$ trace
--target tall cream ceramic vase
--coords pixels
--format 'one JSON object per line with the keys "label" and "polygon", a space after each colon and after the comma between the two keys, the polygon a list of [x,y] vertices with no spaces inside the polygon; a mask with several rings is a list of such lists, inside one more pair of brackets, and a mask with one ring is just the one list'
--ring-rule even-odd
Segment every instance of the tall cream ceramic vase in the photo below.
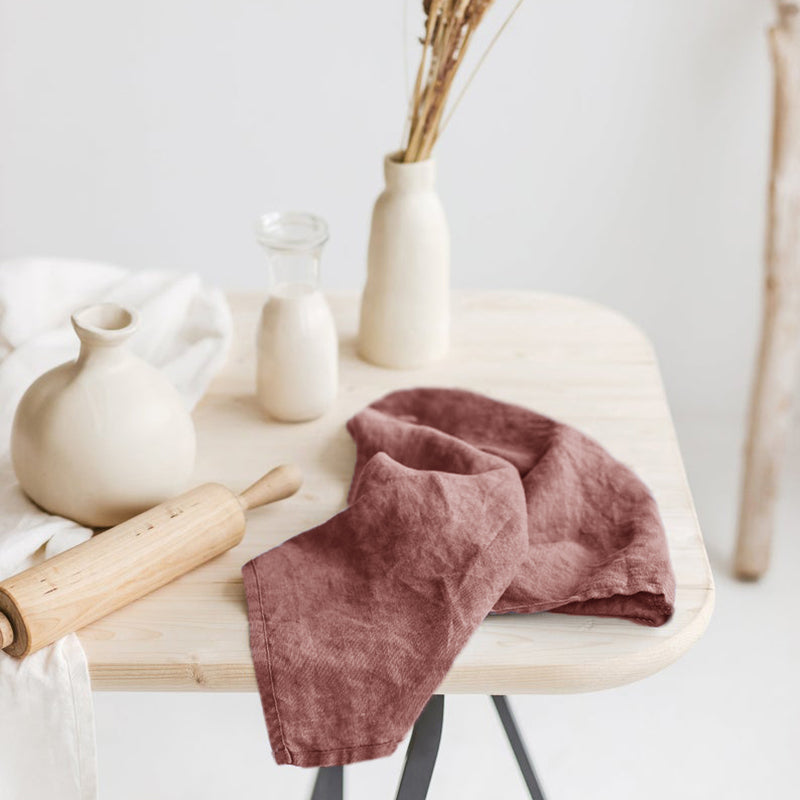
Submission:
{"label": "tall cream ceramic vase", "polygon": [[449,277],[450,241],[445,213],[435,189],[435,161],[431,159],[403,164],[398,153],[385,157],[384,168],[386,187],[374,205],[368,252],[368,274],[361,305],[358,351],[365,360],[380,366],[402,369],[420,367],[443,357],[449,348]]}
{"label": "tall cream ceramic vase", "polygon": [[138,325],[136,312],[109,303],[91,306],[73,314],[72,323],[81,343],[77,360],[60,365],[38,378],[24,394],[16,411],[11,438],[12,462],[23,491],[43,509],[94,528],[114,525],[184,491],[192,474],[195,454],[195,434],[192,420],[178,392],[161,373],[122,346]]}

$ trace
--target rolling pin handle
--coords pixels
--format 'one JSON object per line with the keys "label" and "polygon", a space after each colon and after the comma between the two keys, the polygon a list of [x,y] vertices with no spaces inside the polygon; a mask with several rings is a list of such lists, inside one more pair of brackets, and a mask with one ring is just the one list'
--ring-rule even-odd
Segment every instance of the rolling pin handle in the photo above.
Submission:
{"label": "rolling pin handle", "polygon": [[11,645],[14,641],[14,630],[7,616],[0,611],[0,651]]}
{"label": "rolling pin handle", "polygon": [[273,469],[241,493],[238,498],[241,505],[244,510],[252,509],[279,500],[284,499],[296,493],[302,484],[302,473],[296,465],[282,465]]}

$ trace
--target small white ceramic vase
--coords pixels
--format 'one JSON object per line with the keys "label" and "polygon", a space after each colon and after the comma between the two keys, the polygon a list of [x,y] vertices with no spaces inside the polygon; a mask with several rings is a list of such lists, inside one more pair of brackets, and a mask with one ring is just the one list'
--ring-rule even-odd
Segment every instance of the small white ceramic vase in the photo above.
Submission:
{"label": "small white ceramic vase", "polygon": [[195,433],[192,421],[179,393],[161,373],[121,345],[136,329],[138,314],[115,304],[98,304],[81,310],[72,315],[72,324],[81,342],[78,359],[49,370],[32,384],[21,399],[12,427],[11,450],[13,465],[22,488],[31,499],[48,512],[69,518],[89,527],[111,526],[184,491],[192,473],[195,455]]}
{"label": "small white ceramic vase", "polygon": [[362,298],[357,352],[366,360],[377,365],[393,368],[412,368],[422,366],[443,357],[449,348],[449,276],[450,242],[445,213],[435,189],[435,160],[407,163],[399,161],[400,153],[385,157],[384,168],[386,187],[374,205],[368,252],[367,280]]}

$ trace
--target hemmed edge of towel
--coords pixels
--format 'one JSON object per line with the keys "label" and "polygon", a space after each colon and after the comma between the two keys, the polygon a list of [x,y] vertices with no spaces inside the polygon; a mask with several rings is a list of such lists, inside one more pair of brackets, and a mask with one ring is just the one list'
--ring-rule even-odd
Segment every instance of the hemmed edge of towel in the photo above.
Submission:
{"label": "hemmed edge of towel", "polygon": [[257,572],[253,563],[248,561],[242,568],[242,573],[247,603],[251,649],[258,688],[274,759],[278,765],[292,765],[302,767],[321,767],[350,764],[362,761],[375,759],[391,755],[398,747],[402,740],[327,750],[309,750],[290,748],[285,740],[278,707],[270,658],[269,638],[266,629],[266,619],[263,612],[261,591]]}
{"label": "hemmed edge of towel", "polygon": [[283,749],[279,751],[273,750],[273,755],[278,765],[290,765],[308,768],[315,768],[347,765],[389,756],[398,748],[400,741],[385,744],[358,746],[340,749],[319,751],[311,750],[293,750]]}
{"label": "hemmed edge of towel", "polygon": [[[657,587],[649,585],[642,588],[636,588],[629,593],[616,593],[604,596],[600,594],[580,600],[569,598],[552,603],[546,602],[512,605],[498,602],[488,616],[499,616],[519,614],[528,615],[546,612],[573,615],[623,619],[631,622],[649,627],[660,627],[668,623],[674,615],[675,590],[666,592],[658,591]],[[632,601],[638,601],[638,613],[629,613],[624,607]]]}

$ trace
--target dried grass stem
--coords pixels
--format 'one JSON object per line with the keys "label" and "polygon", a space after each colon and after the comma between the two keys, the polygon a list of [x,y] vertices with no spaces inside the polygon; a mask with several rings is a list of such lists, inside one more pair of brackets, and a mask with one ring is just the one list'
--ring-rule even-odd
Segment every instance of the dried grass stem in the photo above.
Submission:
{"label": "dried grass stem", "polygon": [[[474,32],[495,0],[424,0],[423,7],[426,16],[425,33],[421,40],[422,51],[407,119],[408,137],[402,159],[405,163],[428,159],[440,133],[444,111],[453,82],[466,54]],[[518,1],[487,49],[492,47],[522,2]],[[467,81],[468,86],[489,50],[478,60],[478,65]],[[455,103],[460,102],[465,86]]]}

